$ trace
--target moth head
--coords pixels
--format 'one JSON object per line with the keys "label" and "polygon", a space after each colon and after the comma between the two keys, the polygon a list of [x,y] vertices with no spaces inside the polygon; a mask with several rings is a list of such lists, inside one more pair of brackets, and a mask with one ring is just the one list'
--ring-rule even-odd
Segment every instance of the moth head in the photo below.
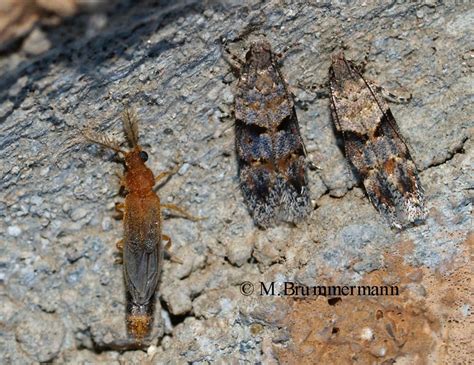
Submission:
{"label": "moth head", "polygon": [[334,52],[331,56],[332,63],[343,62],[345,61],[345,56],[343,51],[341,50]]}
{"label": "moth head", "polygon": [[246,61],[255,65],[257,68],[262,69],[266,68],[272,64],[272,49],[270,43],[265,40],[260,40],[252,43],[248,52],[246,56]]}

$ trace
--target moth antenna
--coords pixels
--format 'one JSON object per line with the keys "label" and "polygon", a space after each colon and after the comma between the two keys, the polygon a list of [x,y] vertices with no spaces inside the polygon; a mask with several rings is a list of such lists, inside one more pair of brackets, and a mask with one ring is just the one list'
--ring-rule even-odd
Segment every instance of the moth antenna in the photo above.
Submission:
{"label": "moth antenna", "polygon": [[113,150],[118,153],[126,154],[120,147],[120,143],[116,140],[105,134],[99,133],[89,128],[84,128],[81,132],[82,137],[87,141],[94,143]]}
{"label": "moth antenna", "polygon": [[139,135],[138,128],[138,118],[134,109],[126,108],[122,114],[123,124],[125,134],[127,139],[133,148],[138,146],[138,139]]}

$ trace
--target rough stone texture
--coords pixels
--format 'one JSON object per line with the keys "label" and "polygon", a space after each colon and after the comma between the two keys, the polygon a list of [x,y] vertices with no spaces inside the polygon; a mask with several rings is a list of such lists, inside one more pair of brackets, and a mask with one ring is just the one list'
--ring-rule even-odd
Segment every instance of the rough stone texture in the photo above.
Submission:
{"label": "rough stone texture", "polygon": [[[0,235],[1,249],[0,363],[20,364],[41,361],[64,363],[214,363],[304,363],[316,358],[341,363],[469,363],[472,299],[468,297],[473,267],[467,255],[473,243],[472,228],[473,145],[472,46],[473,7],[458,1],[411,3],[303,1],[242,2],[230,1],[158,1],[121,2],[106,14],[83,14],[56,28],[41,30],[52,48],[35,56],[23,48],[0,59]],[[283,226],[264,231],[254,228],[238,189],[231,114],[234,77],[220,55],[218,38],[235,39],[253,23],[249,37],[228,47],[240,57],[251,38],[264,34],[277,51],[294,44],[285,57],[282,69],[296,96],[298,118],[314,169],[308,173],[316,209],[310,219],[296,228]],[[113,219],[114,201],[119,201],[117,171],[122,171],[110,152],[84,145],[67,147],[79,127],[92,123],[102,130],[120,132],[119,116],[124,102],[135,105],[141,118],[141,142],[150,154],[149,164],[155,173],[183,162],[180,172],[159,190],[163,201],[184,205],[191,213],[209,217],[197,223],[173,217],[164,221],[164,231],[173,238],[172,251],[184,264],[165,260],[152,344],[148,349],[126,351],[122,272],[116,261],[115,242],[121,238],[121,222]],[[430,216],[425,225],[400,232],[392,231],[366,198],[343,155],[330,119],[326,83],[331,53],[344,43],[347,57],[361,62],[367,56],[366,76],[392,90],[401,89],[414,93],[412,102],[390,106],[420,170]],[[238,286],[242,281],[271,282],[290,280],[306,285],[374,283],[399,284],[404,295],[396,298],[343,298],[329,303],[326,298],[294,302],[291,298],[258,296],[259,286],[251,296],[242,295]],[[389,322],[377,322],[376,308],[392,316]],[[407,334],[406,321],[413,322],[413,333]]]}

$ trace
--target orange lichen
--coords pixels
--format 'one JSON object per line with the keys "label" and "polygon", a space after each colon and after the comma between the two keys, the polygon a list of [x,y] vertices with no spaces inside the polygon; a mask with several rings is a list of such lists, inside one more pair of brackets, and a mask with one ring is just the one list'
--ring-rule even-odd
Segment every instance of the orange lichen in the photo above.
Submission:
{"label": "orange lichen", "polygon": [[[398,285],[400,289],[400,296],[361,297],[353,296],[341,297],[337,300],[320,297],[309,300],[291,300],[292,309],[285,320],[290,332],[290,345],[275,349],[281,364],[429,364],[467,364],[471,355],[469,348],[472,332],[465,318],[472,306],[472,299],[467,295],[471,289],[472,265],[468,259],[451,268],[450,273],[442,275],[427,268],[413,267],[405,263],[402,256],[391,253],[385,256],[385,268],[366,274],[361,281],[364,285]],[[399,252],[409,253],[413,248],[413,242],[404,242],[399,244]],[[465,247],[471,245],[472,235],[465,241]],[[333,280],[337,282],[337,273]]]}

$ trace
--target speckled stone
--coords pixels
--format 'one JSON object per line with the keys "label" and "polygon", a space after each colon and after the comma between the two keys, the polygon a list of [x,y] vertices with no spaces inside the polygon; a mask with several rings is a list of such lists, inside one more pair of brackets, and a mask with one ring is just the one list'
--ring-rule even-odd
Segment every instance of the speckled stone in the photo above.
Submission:
{"label": "speckled stone", "polygon": [[[408,241],[413,248],[402,253],[405,262],[442,271],[461,252],[459,246],[472,228],[472,198],[468,189],[474,185],[472,173],[472,98],[465,92],[471,88],[473,61],[465,45],[472,44],[472,10],[466,2],[398,2],[394,3],[374,2],[309,2],[211,1],[165,1],[155,2],[120,1],[117,7],[100,16],[100,25],[94,26],[93,14],[77,15],[61,26],[42,30],[50,45],[34,57],[20,50],[2,56],[0,63],[0,276],[4,289],[0,322],[0,362],[118,363],[275,363],[275,347],[292,344],[280,322],[291,309],[283,298],[245,297],[238,288],[243,281],[296,280],[311,286],[322,278],[331,285],[331,275],[337,271],[342,281],[355,282],[368,272],[384,268],[383,254]],[[231,52],[242,58],[250,42],[263,33],[278,53],[293,45],[282,60],[282,71],[296,97],[296,110],[312,167],[307,171],[315,209],[309,218],[296,227],[282,226],[263,231],[254,227],[239,190],[235,158],[232,107],[235,77],[221,55],[220,38],[234,39],[252,30],[238,42],[227,42]],[[404,88],[413,94],[412,102],[390,106],[421,174],[429,212],[427,224],[400,232],[392,231],[371,205],[347,161],[331,121],[326,83],[331,54],[344,43],[347,57],[361,63],[367,57],[366,76],[391,89]],[[135,107],[140,117],[140,142],[149,154],[148,166],[156,173],[181,164],[179,172],[157,190],[163,201],[177,203],[192,214],[208,218],[197,222],[171,216],[163,222],[163,232],[172,238],[171,253],[183,262],[164,261],[150,351],[138,351],[126,342],[125,307],[122,266],[117,263],[116,242],[122,238],[122,223],[114,218],[114,203],[121,200],[118,175],[124,167],[100,147],[71,143],[81,127],[91,124],[122,138],[119,119],[125,102]],[[382,345],[373,343],[372,356],[382,356]],[[412,286],[413,296],[424,297],[421,287]],[[263,328],[257,333],[252,330],[257,324]]]}

